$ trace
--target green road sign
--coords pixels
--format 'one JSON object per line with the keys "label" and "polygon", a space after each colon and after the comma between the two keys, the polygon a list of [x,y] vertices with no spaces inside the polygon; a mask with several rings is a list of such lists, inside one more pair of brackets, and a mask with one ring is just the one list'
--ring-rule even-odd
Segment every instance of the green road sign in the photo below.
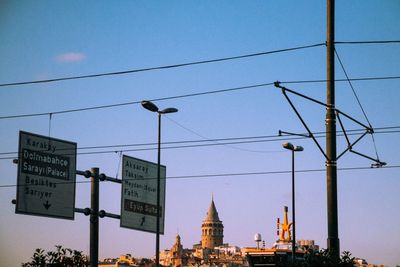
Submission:
{"label": "green road sign", "polygon": [[[121,207],[121,213],[120,226],[123,227],[149,232],[156,232],[157,216],[157,164],[123,155],[122,178]],[[164,234],[165,196],[165,188],[166,166],[160,166],[160,233]]]}
{"label": "green road sign", "polygon": [[74,220],[75,194],[76,166],[76,151],[77,147],[76,143],[66,141],[20,131],[19,142],[18,170],[17,187],[17,194],[16,213],[67,219]]}

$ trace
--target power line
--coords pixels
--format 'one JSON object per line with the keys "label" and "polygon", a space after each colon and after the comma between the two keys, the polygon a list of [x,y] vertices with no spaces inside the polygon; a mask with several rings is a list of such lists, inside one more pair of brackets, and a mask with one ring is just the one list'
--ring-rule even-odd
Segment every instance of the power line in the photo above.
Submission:
{"label": "power line", "polygon": [[[291,170],[286,170],[284,171],[271,171],[257,172],[237,173],[215,174],[198,175],[184,176],[177,176],[167,177],[167,179],[180,179],[201,178],[218,177],[235,176],[262,175],[283,174],[291,173],[293,171]],[[361,170],[365,170],[378,169],[378,168],[373,168],[369,166],[370,167],[351,167],[339,168],[336,170],[342,171]],[[303,170],[295,170],[296,173],[301,173],[320,172],[324,172],[327,170],[325,169],[307,169]],[[387,166],[379,168],[379,169],[393,168],[400,168],[400,165],[393,165],[391,166]]]}
{"label": "power line", "polygon": [[[252,140],[238,141],[222,142],[224,139],[204,140],[187,141],[167,142],[162,143],[162,145],[168,144],[171,146],[165,146],[161,147],[162,150],[169,149],[179,149],[200,147],[221,146],[225,145],[244,144],[265,142],[278,141],[284,138],[285,140],[290,139],[299,139],[294,137],[290,138],[287,138],[275,136],[277,138],[276,140],[270,139]],[[145,151],[156,150],[155,143],[150,143],[148,144],[118,145],[118,147],[141,146],[147,146],[154,145],[154,147],[135,148],[129,149],[119,149],[100,151],[79,152],[76,154],[81,155],[106,154],[113,153],[124,152]],[[0,158],[0,160],[14,159],[15,157],[11,156]],[[18,152],[3,152],[2,155],[9,154],[18,154]],[[91,149],[100,149],[105,147],[100,146],[98,147],[91,147]],[[226,140],[239,140],[244,138],[234,138],[232,139],[225,139]],[[59,154],[66,156],[70,154]],[[193,143],[188,145],[187,143]],[[177,145],[170,145],[175,144]]]}
{"label": "power line", "polygon": [[[16,115],[4,116],[0,117],[0,119],[10,119],[27,117],[42,116],[52,114],[52,115],[68,113],[86,111],[99,109],[103,109],[117,107],[129,105],[140,104],[142,101],[133,101],[129,102],[97,106],[83,108],[58,111],[49,112],[45,113],[38,113],[28,114]],[[189,94],[173,96],[160,98],[150,99],[152,102],[168,100],[182,98],[198,96],[205,95],[213,94],[222,93],[241,90],[261,87],[270,86],[274,83],[263,83],[259,84],[244,86],[230,88],[211,91],[207,91],[203,92]]]}
{"label": "power line", "polygon": [[[270,138],[298,139],[303,139],[308,138],[305,133],[303,134],[299,134],[300,138],[289,137],[289,138],[285,135],[268,135],[254,136],[238,137],[218,138],[208,139],[194,140],[172,141],[163,142],[161,143],[163,146],[168,145],[189,144],[204,143],[213,142],[219,144],[224,144],[219,142],[224,142],[229,141],[235,143],[238,141],[242,143],[245,142],[256,139],[266,142],[271,141],[279,141],[280,139],[268,139]],[[158,143],[153,142],[151,143],[122,144],[108,145],[88,146],[82,147],[78,147],[77,150],[84,150],[101,149],[114,148],[133,147],[137,147],[156,146]],[[392,126],[388,127],[375,128],[379,130],[399,129],[400,126]],[[352,134],[359,134],[363,132],[363,129],[356,129],[352,130],[348,130],[348,132],[352,132]],[[15,154],[19,153],[16,151],[11,152],[0,152],[0,155]],[[323,137],[326,132],[316,132],[317,137]],[[120,150],[111,150],[106,153],[116,152],[120,152]],[[400,130],[396,131],[390,131],[390,133],[395,133],[400,132]],[[388,133],[386,132],[377,132],[380,133]],[[154,148],[150,148],[149,150],[156,149]],[[161,147],[164,149],[169,147]],[[63,149],[59,149],[59,151]],[[263,140],[267,139],[269,140]]]}
{"label": "power line", "polygon": [[[324,43],[319,43],[310,45],[300,46],[290,48],[274,50],[242,55],[236,56],[205,60],[185,63],[181,63],[170,65],[152,67],[119,71],[75,76],[57,78],[40,80],[28,81],[5,83],[0,84],[0,87],[11,86],[16,86],[32,84],[37,84],[57,82],[71,80],[94,78],[109,76],[123,75],[142,72],[176,68],[196,65],[214,63],[220,62],[240,59],[261,56],[272,54],[292,51],[304,49],[317,47],[327,45]],[[335,42],[335,44],[385,44],[400,43],[400,40],[378,40],[376,41],[358,41],[348,42],[350,41]]]}
{"label": "power line", "polygon": [[[175,141],[169,142],[163,142],[161,149],[181,149],[203,147],[231,145],[243,144],[260,143],[303,139],[310,138],[304,135],[302,136],[272,135],[264,136],[235,137],[225,138],[194,140]],[[112,148],[116,148],[112,150],[98,151],[80,152],[76,154],[83,155],[104,154],[124,152],[144,151],[157,150],[156,143],[138,143],[136,144],[124,144],[112,145],[96,146],[80,147],[76,149],[81,150],[103,149]],[[377,134],[396,133],[400,133],[400,126],[391,126],[389,127],[385,127],[375,128]],[[0,155],[17,155],[0,158],[0,160],[5,160],[16,159],[18,152],[1,152]],[[363,129],[346,130],[348,136],[362,134]],[[315,138],[321,138],[325,136],[327,132],[315,132]],[[140,147],[138,148],[118,149],[127,147]],[[342,132],[338,132],[339,136],[344,134]],[[70,155],[68,154],[59,154],[62,155]],[[271,153],[276,151],[268,151]]]}
{"label": "power line", "polygon": [[[279,135],[263,135],[259,136],[255,136],[237,137],[219,138],[209,139],[194,140],[172,141],[163,142],[160,144],[165,145],[189,144],[203,143],[208,142],[220,142],[227,141],[250,140],[259,139],[272,138],[279,137]],[[159,143],[151,142],[153,143],[144,143],[128,144],[124,144],[106,145],[92,146],[78,147],[77,150],[81,150],[102,149],[113,148],[132,147],[155,146]],[[19,153],[16,151],[11,152],[0,152],[0,155],[15,154]],[[114,150],[108,152],[120,152]],[[399,126],[393,128],[400,128]]]}
{"label": "power line", "polygon": [[[359,78],[343,79],[335,79],[335,82],[348,82],[349,80],[352,81],[366,81],[381,80],[385,80],[400,79],[400,76],[385,76],[381,77],[363,77]],[[281,84],[297,84],[316,83],[325,83],[329,81],[325,79],[321,79],[319,80],[307,80],[287,81],[280,81]]]}
{"label": "power line", "polygon": [[[355,97],[367,122],[368,122],[370,128],[373,129],[373,128],[369,120],[363,107],[355,90],[351,81],[350,80],[346,70],[344,67],[344,65],[336,49],[334,47],[334,51],[336,56],[337,57],[343,71]],[[374,136],[374,134],[372,131],[371,135],[377,160],[380,161]]]}
{"label": "power line", "polygon": [[92,78],[129,74],[143,72],[159,70],[176,68],[196,65],[213,63],[234,60],[247,58],[267,55],[272,54],[292,51],[323,46],[326,44],[322,43],[318,43],[320,44],[315,44],[295,47],[255,53],[236,56],[205,60],[192,62],[161,66],[145,68],[103,73],[77,76],[65,77],[50,79],[30,81],[26,81],[0,84],[0,87],[25,85],[32,84],[36,84],[56,82],[62,81]]}
{"label": "power line", "polygon": [[[129,105],[140,104],[141,101],[131,101],[128,102],[112,104],[81,108],[47,112],[15,115],[0,116],[0,120],[5,119],[12,119],[30,117],[55,115],[68,113],[79,112],[101,109],[112,108],[124,106]],[[255,88],[271,86],[275,83],[272,82],[257,84],[230,88],[208,91],[196,93],[181,95],[172,96],[152,99],[149,100],[154,102],[175,99],[191,97],[214,94],[231,92],[236,91]],[[395,80],[400,79],[400,76],[385,76],[383,77],[367,77],[347,79],[340,79],[334,80],[337,82],[360,81],[385,80]],[[286,81],[281,81],[281,84],[294,84],[317,83],[324,83],[328,81],[322,79],[320,80],[308,80]]]}
{"label": "power line", "polygon": [[[171,146],[165,147],[165,145],[193,144],[200,143],[207,143],[211,142],[216,143],[213,145],[238,144],[250,143],[259,142],[264,142],[279,141],[282,139],[288,140],[299,139],[304,139],[308,138],[305,133],[296,137],[284,135],[266,135],[258,136],[236,137],[222,138],[194,140],[172,141],[166,142],[162,142],[163,147],[161,149],[176,148],[180,148],[195,147],[199,145],[177,146]],[[150,146],[155,146],[158,144],[153,142],[153,143],[120,144],[114,145],[93,146],[79,147],[76,149],[81,150],[101,149],[112,148],[131,147]],[[388,133],[400,133],[400,130],[393,130],[400,128],[400,126],[391,126],[387,127],[383,127],[375,128],[377,134]],[[349,134],[347,135],[355,135],[363,133],[364,129],[354,129],[352,130],[348,130]],[[315,132],[316,138],[320,138],[325,136],[327,132]],[[130,151],[153,150],[157,148],[147,148],[143,149],[123,150],[125,151]],[[0,155],[12,154],[16,154],[19,152],[1,152]],[[108,151],[99,151],[102,152],[111,153],[115,152],[119,152],[122,150],[110,150]],[[343,131],[338,131],[338,135],[343,135]],[[200,146],[211,146],[214,144],[206,144]],[[227,143],[217,143],[220,142],[225,142],[230,141]],[[99,153],[97,152],[87,152],[90,153]],[[84,152],[77,154],[86,154]],[[256,139],[258,141],[251,141]]]}
{"label": "power line", "polygon": [[[166,177],[166,180],[181,179],[196,179],[218,177],[227,177],[248,176],[269,175],[280,174],[284,174],[291,173],[293,170],[283,170],[281,171],[270,171],[252,172],[230,173],[211,174],[195,175],[172,176]],[[365,170],[372,170],[370,169],[378,170],[387,169],[400,168],[400,165],[392,165],[390,166],[385,166],[380,168],[364,167],[351,167],[339,168],[336,170],[341,171]],[[305,169],[303,170],[295,170],[296,173],[324,172],[327,169]],[[17,187],[16,183],[11,185],[0,185],[0,188],[12,188]],[[76,184],[86,184],[90,183],[90,181],[75,181]],[[70,184],[75,182],[59,182],[55,184]],[[157,177],[151,177],[149,178],[144,178],[148,180],[157,179]],[[29,186],[35,186],[34,184]],[[24,186],[23,184],[19,186]]]}
{"label": "power line", "polygon": [[[167,116],[165,117],[183,129],[201,138],[205,141],[203,142],[213,142],[217,144],[219,143],[215,141],[213,141],[211,139],[200,134],[191,129],[188,128],[169,117]],[[246,149],[234,146],[226,145],[227,147],[238,150],[250,152],[265,153],[271,152],[269,151],[258,151]]]}
{"label": "power line", "polygon": [[335,54],[345,75],[348,82],[357,101],[357,102],[360,107],[363,114],[370,127],[372,128],[372,126],[361,103],[357,94],[347,73],[346,68],[345,70],[344,65],[336,49],[334,49]]}
{"label": "power line", "polygon": [[336,41],[335,44],[395,44],[400,43],[400,40],[378,40],[374,41]]}

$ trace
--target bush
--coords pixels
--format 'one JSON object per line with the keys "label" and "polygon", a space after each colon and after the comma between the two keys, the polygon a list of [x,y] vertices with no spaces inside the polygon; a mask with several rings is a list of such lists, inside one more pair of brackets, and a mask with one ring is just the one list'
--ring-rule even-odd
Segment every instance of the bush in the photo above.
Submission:
{"label": "bush", "polygon": [[351,253],[346,251],[344,251],[339,259],[335,258],[330,252],[329,250],[325,249],[319,251],[309,250],[308,250],[305,256],[304,260],[305,261],[298,266],[307,267],[338,267],[336,266],[343,267],[352,267],[355,265],[355,261],[354,257],[351,257]]}
{"label": "bush", "polygon": [[46,253],[43,249],[37,248],[31,258],[33,260],[30,262],[20,264],[23,267],[84,267],[89,266],[86,254],[85,256],[81,251],[73,250],[68,248],[64,248],[61,246],[56,246],[56,251],[50,251]]}

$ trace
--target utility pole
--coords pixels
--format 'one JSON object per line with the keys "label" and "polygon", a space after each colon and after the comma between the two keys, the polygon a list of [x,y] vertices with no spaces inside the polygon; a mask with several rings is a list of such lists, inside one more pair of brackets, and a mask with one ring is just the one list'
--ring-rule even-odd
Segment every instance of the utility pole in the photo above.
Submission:
{"label": "utility pole", "polygon": [[326,120],[326,154],[327,158],[326,163],[327,187],[327,207],[328,233],[327,246],[334,257],[339,258],[340,253],[338,233],[338,216],[337,193],[337,170],[336,157],[337,159],[336,150],[336,126],[335,103],[335,82],[334,45],[335,39],[334,32],[334,17],[335,9],[334,0],[327,0],[327,81],[327,97]]}
{"label": "utility pole", "polygon": [[91,202],[90,225],[90,267],[98,267],[98,255],[99,233],[99,168],[92,168],[91,171],[92,172],[91,179]]}
{"label": "utility pole", "polygon": [[[282,89],[283,94],[307,131],[309,135],[299,134],[302,136],[311,137],[326,159],[327,204],[327,218],[328,230],[327,247],[333,257],[339,260],[340,252],[340,243],[338,235],[338,220],[337,161],[342,155],[349,151],[376,162],[371,166],[379,167],[386,166],[385,162],[380,161],[378,157],[375,159],[353,150],[352,147],[368,133],[373,133],[373,128],[364,124],[335,108],[335,31],[334,27],[335,21],[335,0],[327,0],[327,39],[326,43],[327,49],[327,97],[326,104],[320,101],[281,86],[279,81],[275,82],[275,86]],[[287,93],[296,95],[323,106],[326,108],[326,151],[324,151],[292,102]],[[339,116],[343,116],[353,121],[365,129],[365,133],[352,143],[348,139],[345,129]],[[343,131],[348,144],[348,147],[337,157],[337,148],[336,117],[338,118],[339,124]],[[298,135],[292,133],[279,130],[279,134]]]}

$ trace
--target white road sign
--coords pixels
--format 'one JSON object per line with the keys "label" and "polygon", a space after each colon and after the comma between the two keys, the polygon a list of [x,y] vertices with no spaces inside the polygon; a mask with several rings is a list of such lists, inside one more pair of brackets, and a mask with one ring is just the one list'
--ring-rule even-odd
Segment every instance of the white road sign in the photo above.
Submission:
{"label": "white road sign", "polygon": [[16,213],[68,219],[74,220],[75,194],[76,164],[76,143],[65,141],[21,131],[20,130],[19,141],[19,156],[18,165],[17,194]]}
{"label": "white road sign", "polygon": [[[120,226],[133,229],[149,232],[156,232],[157,204],[157,164],[123,155],[122,178],[121,207],[121,213]],[[165,204],[165,188],[166,166],[160,166],[160,233],[164,234]]]}

